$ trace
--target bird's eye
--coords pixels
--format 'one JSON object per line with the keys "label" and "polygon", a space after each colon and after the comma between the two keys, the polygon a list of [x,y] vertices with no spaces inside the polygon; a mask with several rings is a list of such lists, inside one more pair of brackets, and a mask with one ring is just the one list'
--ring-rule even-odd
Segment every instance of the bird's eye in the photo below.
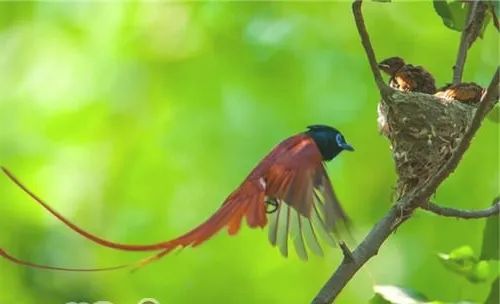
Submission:
{"label": "bird's eye", "polygon": [[336,142],[338,146],[342,146],[345,142],[342,135],[341,134],[337,134],[336,137]]}

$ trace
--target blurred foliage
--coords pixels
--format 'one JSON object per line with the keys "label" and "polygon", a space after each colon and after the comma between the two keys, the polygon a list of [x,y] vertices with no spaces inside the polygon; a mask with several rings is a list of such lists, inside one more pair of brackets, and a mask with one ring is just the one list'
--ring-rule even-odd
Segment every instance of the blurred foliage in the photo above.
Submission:
{"label": "blurred foliage", "polygon": [[467,246],[462,246],[452,251],[448,254],[439,253],[439,257],[443,263],[446,268],[456,273],[464,276],[469,282],[474,283],[478,283],[483,282],[487,280],[490,273],[490,267],[487,261],[483,261],[475,259],[474,253],[471,247]]}
{"label": "blurred foliage", "polygon": [[[353,22],[349,2],[125,2],[0,2],[0,123],[0,161],[50,204],[84,228],[109,239],[127,243],[147,243],[172,238],[196,226],[212,214],[274,144],[311,124],[324,123],[339,128],[357,152],[340,156],[327,167],[336,190],[355,224],[358,241],[390,207],[395,175],[387,141],[377,133],[376,106],[379,97]],[[325,257],[303,262],[293,255],[286,259],[267,243],[266,231],[243,229],[236,238],[221,233],[200,247],[169,255],[134,274],[123,271],[104,273],[65,273],[34,270],[0,261],[0,303],[44,304],[106,300],[116,304],[136,303],[143,298],[155,298],[161,303],[309,303],[342,258],[340,251],[331,249]],[[347,285],[337,303],[364,303],[373,297],[372,279],[379,285],[396,284],[420,291],[430,299],[482,301],[490,290],[489,282],[464,288],[462,277],[450,275],[434,255],[466,244],[479,253],[484,220],[454,221],[420,211],[385,243],[377,256]],[[39,263],[66,266],[107,266],[135,260],[146,256],[101,248],[74,234],[31,201],[5,178],[0,178],[0,247],[23,259]],[[394,1],[390,3],[367,2],[364,6],[366,24],[379,59],[398,55],[433,72],[439,86],[450,81],[461,33],[446,28],[430,2]],[[498,126],[486,120],[456,172],[441,187],[435,197],[441,204],[462,208],[484,208],[498,192]],[[469,52],[463,81],[474,81],[486,86],[498,62],[498,35],[491,26]]]}

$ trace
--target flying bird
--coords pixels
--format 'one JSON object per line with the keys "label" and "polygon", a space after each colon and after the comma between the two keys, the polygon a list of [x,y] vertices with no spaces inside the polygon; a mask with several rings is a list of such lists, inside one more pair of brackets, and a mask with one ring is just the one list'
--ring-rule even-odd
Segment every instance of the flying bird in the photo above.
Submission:
{"label": "flying bird", "polygon": [[158,251],[155,255],[135,263],[105,268],[82,269],[46,266],[20,260],[0,248],[0,255],[15,263],[33,267],[56,270],[77,271],[98,271],[122,268],[132,266],[139,267],[162,257],[177,248],[196,247],[208,240],[223,228],[227,228],[229,235],[235,235],[240,229],[243,217],[250,228],[263,228],[268,225],[268,237],[271,244],[278,247],[282,255],[287,257],[289,240],[292,241],[299,257],[304,260],[308,259],[307,247],[316,255],[323,255],[320,238],[333,247],[344,234],[349,232],[350,220],[342,208],[334,192],[324,164],[333,159],[343,150],[354,151],[353,147],[347,143],[343,135],[335,128],[324,125],[308,125],[308,130],[290,137],[275,146],[269,154],[263,158],[238,187],[225,200],[220,208],[205,222],[185,234],[171,240],[152,244],[137,245],[133,244],[122,244],[106,240],[82,229],[60,214],[27,188],[11,173],[7,169],[2,167],[3,172],[26,193],[53,215],[77,233],[94,242],[106,247],[127,251]]}
{"label": "flying bird", "polygon": [[477,105],[480,101],[482,96],[486,90],[474,82],[465,82],[467,83],[450,84],[452,83],[447,84],[439,89],[435,95],[444,99],[450,101],[456,100],[466,104],[473,105]]}

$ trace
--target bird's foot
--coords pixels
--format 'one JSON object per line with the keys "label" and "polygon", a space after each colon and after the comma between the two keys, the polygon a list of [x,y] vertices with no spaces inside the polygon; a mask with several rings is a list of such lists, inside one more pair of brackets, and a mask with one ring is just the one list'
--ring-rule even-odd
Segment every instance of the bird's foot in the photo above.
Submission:
{"label": "bird's foot", "polygon": [[266,205],[266,213],[270,214],[276,212],[279,206],[279,205],[277,200],[273,198],[270,198],[265,201]]}

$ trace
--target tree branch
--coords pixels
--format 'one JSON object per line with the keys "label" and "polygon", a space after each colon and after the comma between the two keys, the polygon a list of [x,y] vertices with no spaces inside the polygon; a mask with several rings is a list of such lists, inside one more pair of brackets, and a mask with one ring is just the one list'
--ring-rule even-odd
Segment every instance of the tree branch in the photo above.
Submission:
{"label": "tree branch", "polygon": [[477,8],[479,1],[472,1],[467,4],[469,7],[468,13],[466,19],[466,25],[462,31],[462,33],[458,51],[456,63],[453,68],[453,83],[455,84],[460,83],[462,79],[463,71],[467,56],[468,47],[469,43],[468,42],[470,34],[472,27],[473,20],[475,16],[475,12]]}
{"label": "tree branch", "polygon": [[358,270],[371,258],[377,254],[380,247],[393,231],[396,223],[400,224],[406,220],[406,217],[400,222],[401,211],[397,206],[393,206],[387,215],[383,219],[378,222],[368,235],[352,253],[352,257],[356,263],[349,262],[344,259],[332,276],[331,276],[311,303],[314,304],[325,304],[332,303],[341,291]]}
{"label": "tree branch", "polygon": [[340,241],[339,243],[339,247],[340,247],[343,253],[344,257],[344,259],[348,260],[348,262],[354,263],[355,261],[351,251],[344,241]]}
{"label": "tree branch", "polygon": [[[409,219],[413,211],[427,201],[449,174],[454,171],[487,113],[491,110],[498,99],[499,70],[497,69],[486,93],[483,97],[470,125],[452,156],[440,170],[422,187],[400,198],[383,219],[381,219],[353,252],[351,256],[354,263],[349,259],[344,259],[313,300],[311,304],[328,304],[332,302],[355,274],[368,260],[377,254],[379,249],[392,232],[400,225]],[[388,97],[392,89],[383,82],[376,63],[375,55],[366,30],[361,10],[362,0],[355,0],[352,5],[352,10],[360,36],[372,70],[375,81],[383,98]]]}
{"label": "tree branch", "polygon": [[494,216],[498,216],[500,213],[500,197],[498,197],[494,200],[494,204],[488,208],[479,210],[464,210],[446,207],[443,207],[431,202],[422,206],[421,208],[441,216],[448,217],[453,217],[463,219],[476,219]]}
{"label": "tree branch", "polygon": [[500,26],[498,18],[496,14],[496,11],[494,6],[493,1],[490,0],[488,4],[490,12],[492,15],[493,23],[498,32],[499,30],[500,32]]}
{"label": "tree branch", "polygon": [[372,47],[368,33],[365,26],[364,19],[362,14],[361,9],[362,0],[355,0],[352,5],[352,10],[356,24],[361,40],[362,45],[368,58],[370,68],[371,68],[375,81],[380,93],[381,97],[385,100],[389,99],[393,89],[385,83],[381,75],[376,58],[375,54]]}

